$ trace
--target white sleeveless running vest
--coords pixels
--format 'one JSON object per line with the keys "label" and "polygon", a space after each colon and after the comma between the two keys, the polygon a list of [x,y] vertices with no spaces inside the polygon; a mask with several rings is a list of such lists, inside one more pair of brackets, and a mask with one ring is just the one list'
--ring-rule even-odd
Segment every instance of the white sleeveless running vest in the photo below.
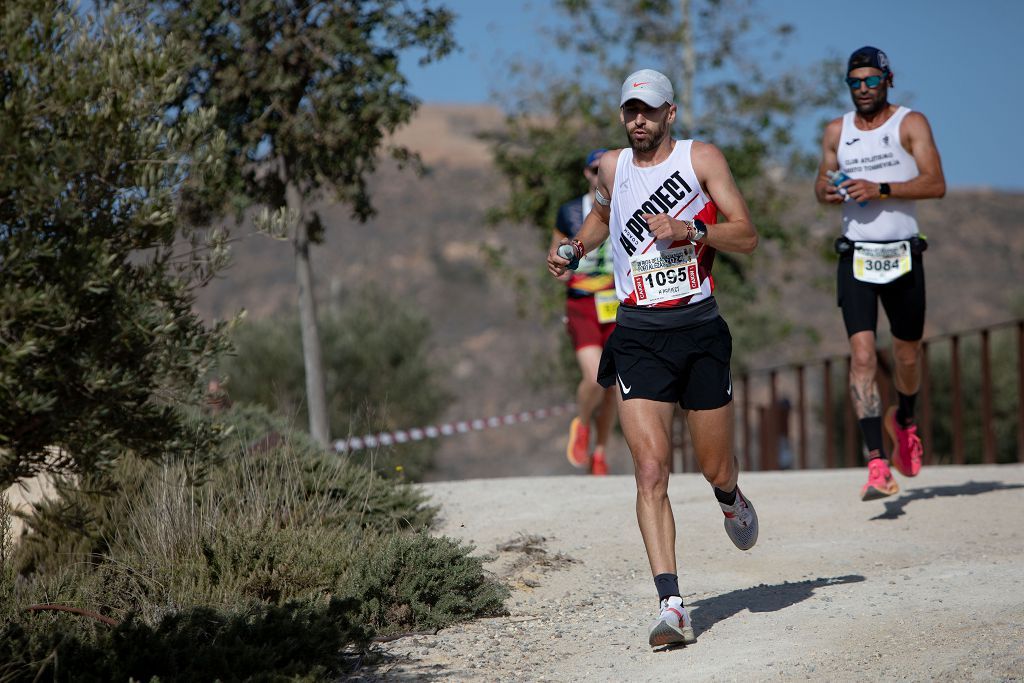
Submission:
{"label": "white sleeveless running vest", "polygon": [[[717,222],[717,209],[698,182],[691,163],[692,140],[676,140],[671,155],[663,162],[653,167],[639,167],[634,164],[632,148],[625,148],[619,154],[611,197],[610,234],[617,296],[624,305],[637,305],[629,257],[691,243],[687,241],[655,240],[641,214],[665,214],[680,220],[693,220],[698,218],[709,226]],[[652,307],[677,307],[700,302],[710,297],[714,288],[711,271],[716,250],[699,241],[696,246],[700,291],[687,297],[655,303]]]}
{"label": "white sleeveless running vest", "polygon": [[[902,147],[900,140],[900,124],[911,109],[901,106],[880,128],[868,131],[860,130],[854,125],[854,111],[844,114],[837,153],[840,169],[853,179],[865,179],[875,182],[898,182],[910,180],[920,174],[914,157]],[[885,242],[906,239],[918,233],[915,200],[889,199],[868,201],[864,207],[851,200],[842,204],[843,235],[851,240]]]}

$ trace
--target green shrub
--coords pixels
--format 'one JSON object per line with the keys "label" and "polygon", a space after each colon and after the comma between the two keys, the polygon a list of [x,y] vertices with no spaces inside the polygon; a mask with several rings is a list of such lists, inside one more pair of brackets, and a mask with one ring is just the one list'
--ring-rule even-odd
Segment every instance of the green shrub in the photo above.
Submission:
{"label": "green shrub", "polygon": [[[338,314],[323,316],[320,327],[325,369],[328,406],[331,434],[338,438],[427,425],[441,416],[450,397],[439,383],[437,366],[429,357],[430,322],[407,305],[385,293],[363,292],[353,297]],[[249,321],[238,326],[233,337],[236,354],[225,359],[219,371],[227,377],[227,389],[234,400],[261,405],[290,420],[294,430],[305,430],[308,420],[305,410],[305,382],[298,320],[294,319]],[[357,452],[351,457],[371,463],[379,472],[394,475],[397,466],[406,478],[418,479],[427,468],[437,444],[428,441]]]}
{"label": "green shrub", "polygon": [[391,535],[369,552],[362,555],[353,569],[353,580],[349,585],[350,595],[362,601],[361,619],[375,631],[387,634],[413,630],[438,629],[475,616],[495,616],[506,613],[503,603],[508,594],[508,589],[484,576],[481,558],[469,556],[472,549],[446,537],[436,538],[422,534],[414,535]]}
{"label": "green shrub", "polygon": [[[464,619],[500,613],[506,590],[482,572],[482,560],[468,556],[473,549],[426,533],[436,513],[419,491],[344,458],[324,453],[300,433],[288,433],[284,423],[261,409],[238,406],[218,418],[234,429],[222,452],[209,455],[201,477],[188,461],[158,463],[131,457],[122,458],[101,483],[63,481],[55,499],[41,505],[26,520],[31,531],[12,556],[2,553],[5,582],[0,598],[0,680],[34,680],[37,674],[51,680],[150,680],[320,680],[344,673],[374,635],[443,627]],[[53,611],[25,612],[37,602],[83,608],[120,622],[114,629],[91,618]],[[23,570],[15,581],[11,568]]]}
{"label": "green shrub", "polygon": [[[435,511],[414,487],[384,480],[370,469],[321,450],[302,433],[288,431],[283,422],[259,408],[239,406],[218,418],[234,430],[221,446],[222,452],[211,454],[202,479],[190,463],[155,463],[127,457],[101,481],[94,477],[83,479],[80,485],[64,480],[57,482],[58,498],[40,503],[26,521],[32,532],[19,546],[15,564],[21,573],[54,571],[57,567],[84,562],[98,562],[101,556],[132,554],[136,549],[147,556],[164,558],[164,564],[179,577],[195,558],[222,557],[250,552],[246,545],[267,551],[275,545],[270,536],[295,537],[278,539],[297,553],[306,539],[339,545],[338,534],[361,531],[388,532],[403,528],[420,528],[431,524]],[[268,433],[280,437],[277,445],[266,447]],[[219,535],[219,530],[231,530],[230,536]]]}
{"label": "green shrub", "polygon": [[322,605],[308,605],[297,602],[268,606],[245,614],[197,607],[164,616],[155,627],[132,617],[115,627],[97,626],[87,635],[69,631],[66,621],[73,617],[57,617],[33,629],[22,623],[10,623],[0,629],[0,679],[7,681],[129,681],[271,681],[322,680],[330,674],[352,669],[358,652],[350,646],[366,645],[370,633],[355,620],[359,604],[354,601],[333,599]]}

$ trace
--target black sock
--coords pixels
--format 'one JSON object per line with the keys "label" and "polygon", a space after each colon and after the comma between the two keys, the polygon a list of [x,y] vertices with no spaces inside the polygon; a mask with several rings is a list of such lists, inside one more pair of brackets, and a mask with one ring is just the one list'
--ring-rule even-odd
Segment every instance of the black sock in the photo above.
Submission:
{"label": "black sock", "polygon": [[869,460],[878,457],[885,458],[882,440],[882,427],[881,418],[876,416],[867,418],[860,419],[859,422],[863,437],[865,446],[869,452]]}
{"label": "black sock", "polygon": [[898,396],[898,406],[896,414],[896,418],[900,425],[906,427],[914,422],[914,413],[916,398],[917,394],[907,395],[897,392]]}
{"label": "black sock", "polygon": [[717,500],[722,504],[731,505],[735,504],[736,498],[736,487],[734,487],[732,491],[726,492],[716,487],[713,487],[714,493]]}
{"label": "black sock", "polygon": [[659,595],[659,601],[672,596],[681,597],[679,592],[677,575],[669,573],[662,573],[654,577],[654,581]]}

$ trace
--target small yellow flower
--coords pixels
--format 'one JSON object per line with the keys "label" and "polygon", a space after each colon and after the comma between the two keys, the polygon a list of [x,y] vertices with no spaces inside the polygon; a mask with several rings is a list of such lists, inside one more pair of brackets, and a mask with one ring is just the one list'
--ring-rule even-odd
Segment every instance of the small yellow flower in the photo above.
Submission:
{"label": "small yellow flower", "polygon": [[402,472],[404,469],[402,465],[397,465],[396,467],[395,465],[395,470],[398,472]]}

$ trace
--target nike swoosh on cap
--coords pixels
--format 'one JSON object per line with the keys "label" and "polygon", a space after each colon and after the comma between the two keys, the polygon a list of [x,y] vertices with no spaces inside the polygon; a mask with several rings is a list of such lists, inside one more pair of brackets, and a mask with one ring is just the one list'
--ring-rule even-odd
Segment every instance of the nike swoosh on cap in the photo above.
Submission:
{"label": "nike swoosh on cap", "polygon": [[651,82],[634,82],[631,87],[638,87],[649,84]]}

